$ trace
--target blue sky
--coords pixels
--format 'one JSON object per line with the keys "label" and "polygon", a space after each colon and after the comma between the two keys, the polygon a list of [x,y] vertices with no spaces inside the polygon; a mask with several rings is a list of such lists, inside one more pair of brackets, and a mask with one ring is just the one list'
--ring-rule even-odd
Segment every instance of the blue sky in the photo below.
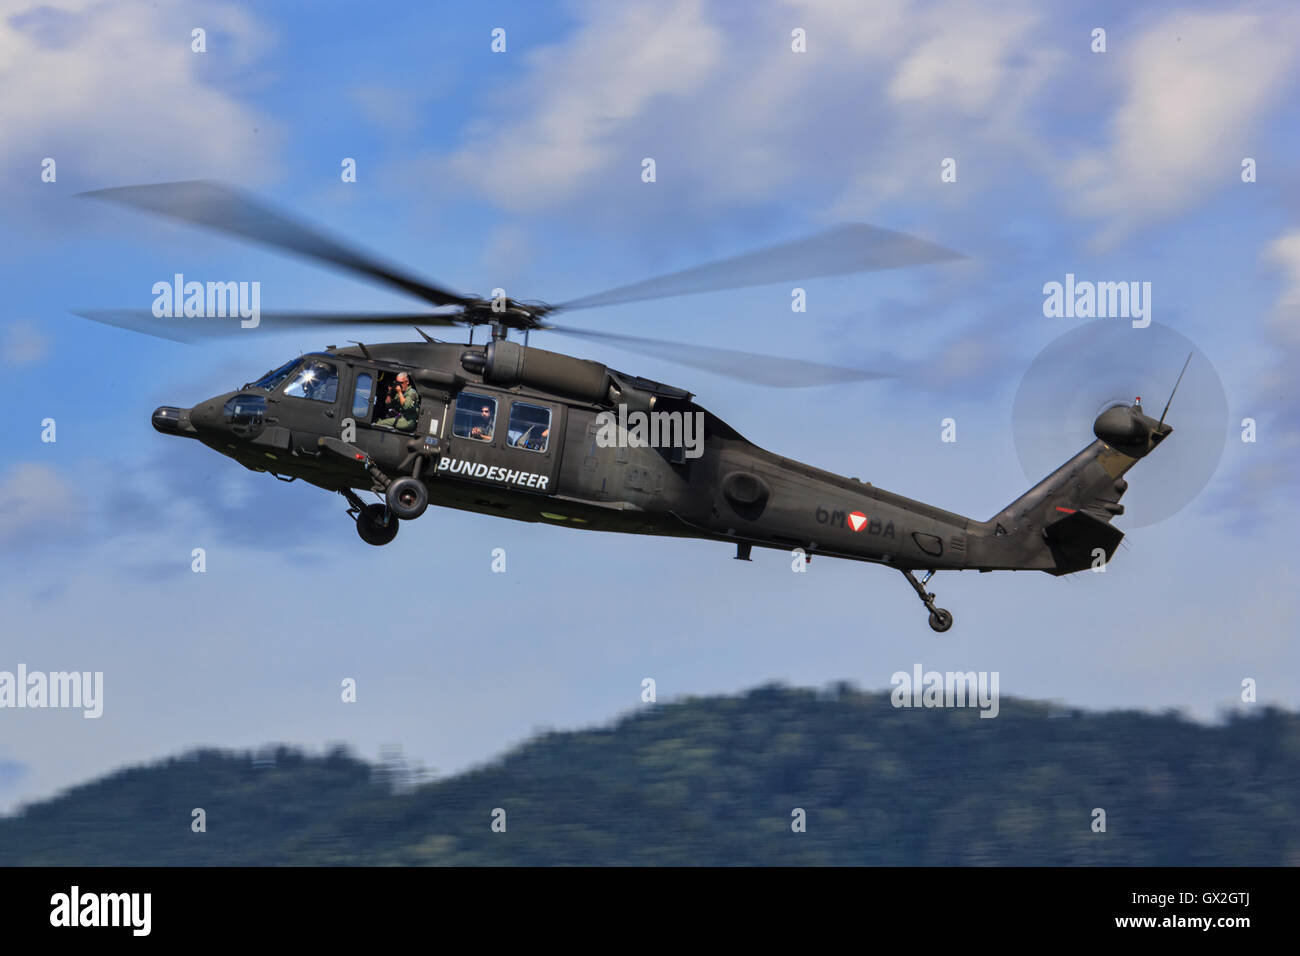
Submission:
{"label": "blue sky", "polygon": [[[354,4],[218,4],[3,0],[0,5],[0,196],[1,363],[16,406],[0,425],[0,669],[103,670],[104,717],[54,711],[0,711],[0,808],[187,746],[348,742],[368,757],[390,742],[444,774],[484,760],[539,728],[588,726],[639,706],[642,678],[654,677],[661,698],[739,690],[767,680],[882,688],[900,668],[1000,670],[1002,692],[1095,707],[1180,708],[1205,719],[1236,703],[1243,678],[1258,679],[1260,700],[1293,705],[1299,690],[1292,493],[1300,457],[1300,403],[1291,384],[1300,350],[1299,15],[1291,4],[971,4],[960,1],[412,4],[363,15]],[[907,373],[895,381],[801,391],[761,390],[600,345],[556,339],[540,343],[684,387],[750,439],[773,450],[983,520],[1028,488],[1010,424],[1017,384],[1037,353],[1081,320],[1044,318],[1042,285],[1065,277],[1152,282],[1154,319],[1193,340],[1223,380],[1229,436],[1212,483],[1174,518],[1134,530],[1105,575],[939,575],[936,590],[958,623],[937,639],[905,581],[883,569],[819,559],[801,576],[775,551],[740,564],[719,544],[585,534],[433,509],[384,550],[360,542],[335,496],[251,474],[200,446],[157,436],[147,418],[157,404],[192,405],[305,351],[362,334],[259,334],[194,348],[90,324],[68,309],[150,306],[152,283],[172,276],[262,282],[262,308],[405,308],[409,302],[294,259],[72,197],[81,190],[207,176],[239,184],[458,290],[558,301],[855,220],[916,233],[968,255],[964,262],[906,272],[807,281],[808,313],[790,313],[790,284],[594,310],[572,318],[594,328],[847,364],[883,364]],[[1175,369],[1157,368],[1132,390],[1164,400]],[[1128,530],[1151,459],[1132,472]],[[339,702],[343,678],[358,680],[358,703]],[[207,573],[190,573],[192,548],[207,549]],[[1243,417],[1258,420],[1257,442],[1238,440]],[[494,547],[507,549],[508,573],[490,573]],[[358,182],[340,182],[342,158],[357,159]],[[958,442],[939,442],[944,417],[957,419]],[[191,52],[192,28],[207,30],[207,53]],[[957,159],[957,182],[939,181],[944,158]],[[1258,181],[1241,182],[1242,158],[1256,160]],[[1106,28],[1107,52],[1091,52],[1093,28]],[[640,181],[645,156],[656,158],[657,182]],[[57,442],[41,442],[43,418],[57,420]],[[807,53],[791,51],[792,29],[806,30]],[[41,182],[43,158],[56,159],[57,181]],[[489,49],[496,27],[506,30],[506,53]]]}

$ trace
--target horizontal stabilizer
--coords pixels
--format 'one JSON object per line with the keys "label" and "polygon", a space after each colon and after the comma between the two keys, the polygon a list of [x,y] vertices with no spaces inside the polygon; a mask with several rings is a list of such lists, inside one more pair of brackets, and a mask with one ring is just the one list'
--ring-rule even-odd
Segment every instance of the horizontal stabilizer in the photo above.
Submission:
{"label": "horizontal stabilizer", "polygon": [[1067,574],[1094,566],[1101,555],[1095,552],[1100,551],[1108,563],[1124,536],[1122,532],[1106,521],[1084,511],[1076,511],[1046,526],[1043,533],[1056,564],[1053,574]]}

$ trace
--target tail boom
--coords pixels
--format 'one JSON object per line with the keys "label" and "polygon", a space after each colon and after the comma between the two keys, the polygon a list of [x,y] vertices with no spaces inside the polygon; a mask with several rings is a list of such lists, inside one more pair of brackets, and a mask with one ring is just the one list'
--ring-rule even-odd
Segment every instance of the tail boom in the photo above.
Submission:
{"label": "tail boom", "polygon": [[1109,561],[1125,535],[1110,522],[1125,511],[1120,499],[1129,486],[1123,475],[1174,431],[1169,425],[1145,416],[1139,402],[1129,406],[1116,406],[1099,415],[1094,425],[1097,439],[988,521],[970,530],[969,567],[985,570],[1041,570],[1058,576],[1096,567]]}

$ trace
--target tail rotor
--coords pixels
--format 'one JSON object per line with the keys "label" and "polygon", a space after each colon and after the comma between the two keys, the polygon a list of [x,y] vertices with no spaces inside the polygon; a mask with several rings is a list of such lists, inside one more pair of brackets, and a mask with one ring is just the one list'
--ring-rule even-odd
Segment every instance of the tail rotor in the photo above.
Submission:
{"label": "tail rotor", "polygon": [[[1161,444],[1161,451],[1135,467],[1131,488],[1125,496],[1125,530],[1150,525],[1173,516],[1197,497],[1215,473],[1226,442],[1228,419],[1226,392],[1212,364],[1196,346],[1175,329],[1154,322],[1142,329],[1109,318],[1075,328],[1053,340],[1034,360],[1022,379],[1013,407],[1013,431],[1016,448],[1028,480],[1037,481],[1075,453],[1090,424],[1097,438],[1131,458],[1144,458]],[[1148,416],[1133,395],[1163,391],[1180,358],[1182,367],[1159,420]],[[1165,420],[1184,379],[1189,383],[1174,414],[1179,434],[1167,443],[1175,428]]]}

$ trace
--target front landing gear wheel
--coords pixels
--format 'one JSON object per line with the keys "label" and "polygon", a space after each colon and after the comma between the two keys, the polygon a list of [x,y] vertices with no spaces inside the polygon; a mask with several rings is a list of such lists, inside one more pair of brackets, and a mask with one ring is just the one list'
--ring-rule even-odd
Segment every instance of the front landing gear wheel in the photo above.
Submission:
{"label": "front landing gear wheel", "polygon": [[385,505],[376,503],[366,506],[357,517],[356,522],[357,531],[362,540],[371,545],[380,546],[390,543],[395,537],[398,531],[400,522],[396,515],[393,515]]}
{"label": "front landing gear wheel", "polygon": [[421,480],[413,477],[403,477],[390,484],[385,495],[390,511],[400,519],[410,520],[420,517],[428,507],[428,490]]}
{"label": "front landing gear wheel", "polygon": [[941,608],[936,608],[929,616],[929,625],[935,632],[945,632],[952,626],[953,620],[953,616],[948,610]]}

